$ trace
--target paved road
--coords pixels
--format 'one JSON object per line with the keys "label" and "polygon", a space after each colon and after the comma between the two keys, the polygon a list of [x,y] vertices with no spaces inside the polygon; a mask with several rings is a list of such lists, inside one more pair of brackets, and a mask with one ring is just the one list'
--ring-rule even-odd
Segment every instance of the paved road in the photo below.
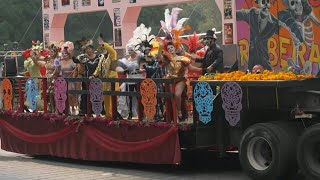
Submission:
{"label": "paved road", "polygon": [[183,165],[178,167],[167,165],[145,165],[122,163],[98,162],[91,162],[75,160],[47,157],[31,157],[19,154],[11,153],[0,150],[0,180],[34,180],[38,179],[59,180],[98,180],[102,179],[115,180],[121,180],[128,179],[132,180],[153,179],[160,179],[173,180],[177,179],[182,180],[201,180],[250,180],[241,171],[238,160],[235,158],[218,159],[213,157],[213,154],[199,154],[199,156],[192,156],[188,154],[183,155],[187,161]]}

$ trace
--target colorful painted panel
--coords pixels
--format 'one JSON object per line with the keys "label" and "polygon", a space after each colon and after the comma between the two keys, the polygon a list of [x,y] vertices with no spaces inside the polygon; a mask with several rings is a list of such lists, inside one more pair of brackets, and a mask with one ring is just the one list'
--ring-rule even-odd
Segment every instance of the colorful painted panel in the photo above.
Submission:
{"label": "colorful painted panel", "polygon": [[28,106],[28,108],[32,110],[33,111],[37,109],[37,103],[38,99],[37,97],[39,94],[38,86],[37,81],[38,80],[34,79],[31,78],[27,80],[26,85],[26,99]]}
{"label": "colorful painted panel", "polygon": [[4,105],[5,110],[10,111],[8,110],[12,110],[12,105],[13,93],[13,89],[11,81],[8,79],[4,79],[2,82],[1,90],[2,92],[3,97]]}
{"label": "colorful painted panel", "polygon": [[156,99],[157,93],[157,87],[154,81],[153,80],[148,78],[143,81],[142,82],[140,87],[141,97],[141,101],[144,107],[144,112],[148,120],[153,120],[153,118],[156,113],[157,97]]}
{"label": "colorful painted panel", "polygon": [[223,102],[222,106],[225,112],[225,118],[229,123],[232,126],[236,126],[240,120],[240,112],[242,109],[242,90],[238,83],[232,82],[228,82],[223,85],[221,91],[221,95]]}
{"label": "colorful painted panel", "polygon": [[215,96],[210,86],[207,82],[198,82],[194,88],[194,100],[196,108],[199,114],[199,120],[205,124],[208,124],[213,118],[211,115],[211,114],[213,110],[213,100]]}
{"label": "colorful painted panel", "polygon": [[99,79],[95,78],[90,81],[90,100],[92,104],[92,110],[96,116],[100,115],[103,109],[103,108],[102,104],[104,99],[103,98],[103,90],[102,81]]}
{"label": "colorful painted panel", "polygon": [[320,59],[320,6],[312,0],[272,0],[268,1],[260,0],[236,0],[237,30],[238,43],[240,48],[240,69],[244,70],[251,69],[256,65],[260,64],[266,69],[278,71],[285,70],[293,66],[299,66],[299,73],[311,73],[314,75],[318,74]]}
{"label": "colorful painted panel", "polygon": [[54,96],[55,100],[56,108],[59,113],[63,113],[63,112],[65,109],[66,108],[65,103],[67,99],[67,83],[63,77],[58,77],[54,82]]}

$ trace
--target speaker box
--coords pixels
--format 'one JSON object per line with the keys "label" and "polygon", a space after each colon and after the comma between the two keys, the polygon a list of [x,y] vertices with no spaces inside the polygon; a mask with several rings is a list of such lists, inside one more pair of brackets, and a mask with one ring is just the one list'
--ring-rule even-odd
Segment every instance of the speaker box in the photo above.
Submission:
{"label": "speaker box", "polygon": [[18,70],[18,66],[17,57],[5,57],[4,60],[4,76],[6,77],[13,76],[17,76]]}

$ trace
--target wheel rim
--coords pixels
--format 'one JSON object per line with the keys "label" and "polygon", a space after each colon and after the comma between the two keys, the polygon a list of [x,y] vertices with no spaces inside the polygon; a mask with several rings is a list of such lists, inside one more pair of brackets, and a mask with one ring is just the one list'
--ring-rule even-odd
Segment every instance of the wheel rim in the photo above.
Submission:
{"label": "wheel rim", "polygon": [[[314,142],[309,144],[312,146],[308,146],[312,148],[305,148],[305,159],[308,166],[312,171],[317,173],[320,174],[320,142]],[[307,145],[306,147],[308,147]]]}
{"label": "wheel rim", "polygon": [[247,157],[251,166],[257,170],[263,171],[264,170],[268,169],[272,162],[272,149],[270,143],[265,138],[261,137],[255,137],[250,140],[248,144],[247,155]]}

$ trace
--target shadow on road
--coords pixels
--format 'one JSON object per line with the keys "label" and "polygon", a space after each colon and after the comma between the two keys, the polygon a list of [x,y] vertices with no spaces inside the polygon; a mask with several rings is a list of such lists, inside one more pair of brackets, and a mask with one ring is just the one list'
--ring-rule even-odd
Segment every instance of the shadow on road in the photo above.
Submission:
{"label": "shadow on road", "polygon": [[191,174],[198,173],[209,173],[230,171],[235,172],[240,172],[241,170],[240,164],[238,159],[236,155],[232,155],[228,157],[218,158],[214,152],[198,151],[190,151],[188,152],[182,152],[182,164],[178,165],[167,165],[145,164],[141,164],[122,162],[109,162],[87,161],[70,159],[62,158],[47,156],[33,156],[37,160],[41,160],[41,163],[44,163],[57,162],[69,164],[74,164],[87,166],[100,167],[117,168],[135,170],[140,170],[152,172],[157,172],[162,173],[162,172],[175,174],[180,173],[186,174],[187,173]]}

